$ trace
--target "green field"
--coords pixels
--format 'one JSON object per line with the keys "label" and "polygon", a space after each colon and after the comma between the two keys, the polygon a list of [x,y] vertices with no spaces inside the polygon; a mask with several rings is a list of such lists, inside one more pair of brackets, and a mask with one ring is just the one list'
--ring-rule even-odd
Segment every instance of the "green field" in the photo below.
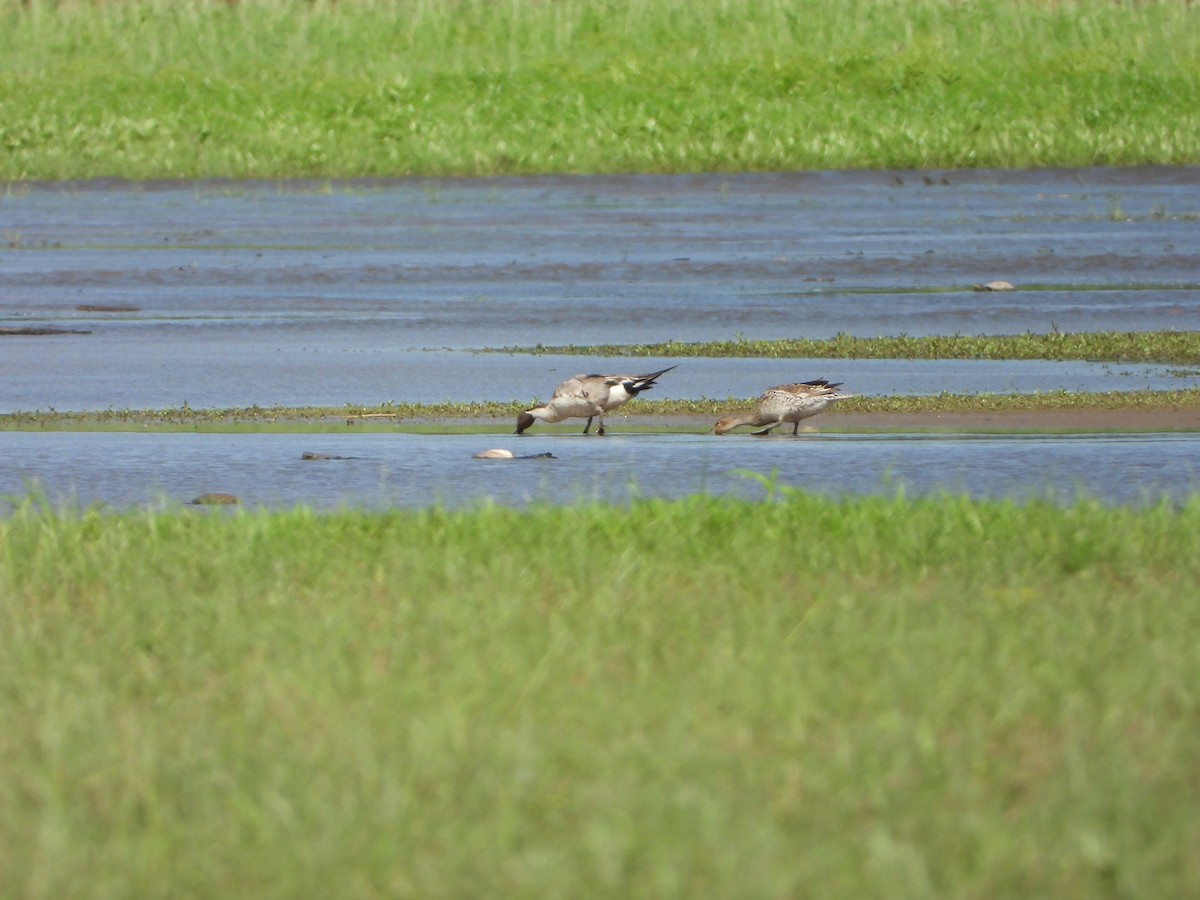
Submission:
{"label": "green field", "polygon": [[321,0],[153,0],[95,3],[78,0],[0,0],[0,180],[92,178],[281,178],[580,172],[690,172],[849,168],[1028,167],[1197,163],[1200,155],[1200,7],[1179,0],[1046,2],[1031,0],[575,0],[408,0],[334,3]]}
{"label": "green field", "polygon": [[761,503],[702,498],[675,503],[380,513],[49,512],[32,499],[0,523],[0,879],[5,897],[930,897],[1187,897],[1200,891],[1200,789],[1195,766],[1200,754],[1200,604],[1200,503],[1131,508],[893,497],[836,500],[786,490]]}

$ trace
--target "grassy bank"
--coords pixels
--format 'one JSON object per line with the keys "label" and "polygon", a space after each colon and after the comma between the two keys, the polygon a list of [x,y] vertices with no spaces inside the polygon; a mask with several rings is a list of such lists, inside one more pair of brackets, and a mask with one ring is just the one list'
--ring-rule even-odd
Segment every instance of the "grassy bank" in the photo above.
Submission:
{"label": "grassy bank", "polygon": [[900,359],[1067,360],[1200,365],[1200,331],[1171,331],[1167,332],[1130,332],[1028,333],[1021,335],[972,335],[859,337],[843,333],[829,339],[796,338],[769,340],[738,338],[729,341],[677,342],[625,345],[544,345],[498,348],[494,352],[546,355],[582,355],[602,357],[727,358]]}
{"label": "grassy bank", "polygon": [[703,498],[614,509],[601,506],[364,514],[48,513],[31,500],[0,524],[0,883],[22,897],[797,896],[819,884],[822,897],[1194,896],[1199,889],[1199,660],[1200,504],[1133,509],[890,497],[840,501],[787,492],[766,505]]}
{"label": "grassy bank", "polygon": [[[492,419],[508,424],[533,401],[503,403],[387,404],[376,406],[306,407],[247,407],[227,409],[170,408],[153,410],[114,409],[89,412],[31,411],[0,414],[0,432],[40,430],[235,431],[320,432],[378,428],[411,430]],[[1120,391],[1091,393],[1060,390],[1034,394],[989,394],[965,395],[942,393],[925,396],[864,396],[838,402],[837,413],[981,413],[1125,410],[1174,411],[1200,409],[1200,389],[1172,391]],[[712,417],[750,408],[754,399],[729,397],[693,400],[636,400],[620,408],[620,415],[645,418],[690,416]],[[494,426],[484,425],[477,430],[494,431]]]}
{"label": "grassy bank", "polygon": [[1193,4],[1164,0],[1137,3],[908,0],[894,2],[655,0],[330,2],[151,0],[98,4],[77,0],[0,0],[0,179],[353,176],[650,171],[741,171],[850,167],[1068,166],[1200,162],[1200,12]]}

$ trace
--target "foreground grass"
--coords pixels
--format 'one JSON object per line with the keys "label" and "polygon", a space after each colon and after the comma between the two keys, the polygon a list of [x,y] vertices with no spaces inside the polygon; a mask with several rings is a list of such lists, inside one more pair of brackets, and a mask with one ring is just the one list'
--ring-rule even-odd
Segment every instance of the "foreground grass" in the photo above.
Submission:
{"label": "foreground grass", "polygon": [[1195,5],[1167,0],[1134,3],[912,0],[890,2],[669,0],[628,0],[355,2],[148,0],[100,4],[75,0],[0,0],[0,179],[212,177],[321,177],[635,171],[741,171],[854,167],[1059,166],[1198,162],[1200,156],[1200,32]]}
{"label": "foreground grass", "polygon": [[787,491],[766,504],[714,499],[558,508],[363,513],[52,513],[27,500],[0,523],[0,885],[22,897],[800,896],[819,884],[822,897],[1195,896],[1200,889],[1199,660],[1200,502],[1136,509],[890,497],[838,501]]}
{"label": "foreground grass", "polygon": [[[170,408],[155,410],[122,409],[85,412],[29,411],[0,414],[0,432],[39,430],[98,430],[215,431],[244,430],[285,432],[408,427],[496,420],[511,422],[530,402],[503,403],[385,404],[379,406],[305,407],[249,407],[225,409]],[[838,402],[837,413],[894,413],[1051,412],[1067,410],[1142,410],[1179,411],[1200,408],[1200,388],[1174,391],[1122,391],[1087,393],[1061,390],[1034,394],[986,394],[964,395],[944,393],[921,396],[866,396]],[[755,398],[728,398],[722,399],[676,400],[635,400],[620,409],[621,416],[646,417],[711,416],[750,408]],[[482,430],[493,431],[495,426],[478,426]]]}

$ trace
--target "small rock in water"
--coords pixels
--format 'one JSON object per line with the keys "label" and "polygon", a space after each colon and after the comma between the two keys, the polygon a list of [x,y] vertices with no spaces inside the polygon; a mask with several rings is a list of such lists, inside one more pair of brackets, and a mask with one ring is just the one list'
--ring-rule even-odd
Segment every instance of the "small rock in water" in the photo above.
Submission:
{"label": "small rock in water", "polygon": [[233,505],[241,503],[239,498],[234,495],[226,493],[213,492],[200,495],[191,501],[191,505]]}
{"label": "small rock in water", "polygon": [[999,280],[973,286],[973,290],[979,292],[1004,291],[1012,291],[1016,289],[1010,282]]}

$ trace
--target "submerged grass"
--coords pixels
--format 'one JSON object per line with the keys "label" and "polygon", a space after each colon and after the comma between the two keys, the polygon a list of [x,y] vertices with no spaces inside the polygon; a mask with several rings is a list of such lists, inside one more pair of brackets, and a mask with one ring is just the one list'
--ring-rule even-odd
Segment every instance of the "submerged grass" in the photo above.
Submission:
{"label": "submerged grass", "polygon": [[1046,334],[998,335],[899,336],[863,337],[842,333],[828,339],[795,338],[771,340],[747,339],[740,336],[731,341],[669,342],[627,345],[582,345],[515,347],[499,348],[495,352],[547,355],[582,355],[608,357],[721,358],[908,359],[1076,360],[1170,364],[1200,366],[1200,331],[1130,332],[1092,332],[1070,333],[1054,331]]}
{"label": "submerged grass", "polygon": [[[532,401],[461,404],[384,404],[379,406],[311,407],[254,407],[223,409],[128,409],[78,412],[28,411],[0,414],[0,431],[59,430],[84,430],[314,432],[381,429],[394,430],[440,430],[459,422],[465,429],[494,431],[494,426],[471,424],[484,420],[498,420],[510,425],[520,411],[527,409]],[[838,402],[837,413],[1030,412],[1072,410],[1190,410],[1200,407],[1200,388],[1174,391],[1147,391],[1077,392],[1061,390],[1030,394],[952,394],[944,392],[930,395],[862,396]],[[754,399],[729,397],[686,400],[635,400],[620,409],[622,417],[707,416],[750,408]]]}
{"label": "submerged grass", "polygon": [[359,2],[148,0],[98,4],[79,0],[0,0],[0,179],[234,177],[334,177],[572,172],[691,172],[843,168],[1017,167],[1196,163],[1200,158],[1200,12],[1194,4],[1165,0],[1138,3],[915,0],[759,0],[559,0]]}
{"label": "submerged grass", "polygon": [[1199,751],[1200,502],[1132,508],[896,496],[835,500],[771,486],[772,503],[709,498],[553,508],[316,513],[54,512],[29,499],[0,521],[0,880],[14,896],[565,896],[802,896],[819,883],[821,896],[1195,896],[1200,889],[1200,786],[1194,774]]}

